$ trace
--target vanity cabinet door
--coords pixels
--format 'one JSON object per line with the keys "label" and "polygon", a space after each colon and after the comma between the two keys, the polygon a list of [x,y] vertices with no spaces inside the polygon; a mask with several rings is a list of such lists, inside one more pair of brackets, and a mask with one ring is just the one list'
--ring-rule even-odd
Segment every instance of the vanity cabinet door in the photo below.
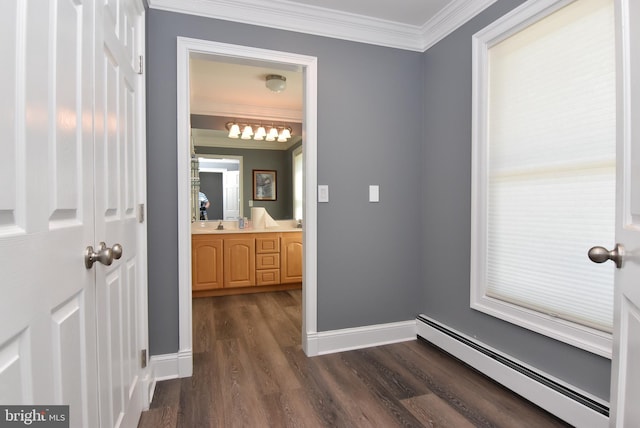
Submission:
{"label": "vanity cabinet door", "polygon": [[210,235],[192,235],[192,289],[195,291],[223,288],[223,239]]}
{"label": "vanity cabinet door", "polygon": [[281,239],[281,283],[293,283],[302,282],[302,263],[303,253],[302,232],[293,232],[291,233],[283,233]]}
{"label": "vanity cabinet door", "polygon": [[250,235],[244,236],[234,235],[237,237],[226,237],[224,240],[224,288],[253,286],[256,285],[255,265],[255,235]]}

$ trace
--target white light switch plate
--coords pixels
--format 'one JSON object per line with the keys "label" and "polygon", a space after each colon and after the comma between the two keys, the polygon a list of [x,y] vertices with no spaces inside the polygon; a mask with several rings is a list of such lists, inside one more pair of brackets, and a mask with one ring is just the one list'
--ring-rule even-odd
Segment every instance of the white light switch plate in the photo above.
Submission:
{"label": "white light switch plate", "polygon": [[318,202],[320,203],[324,203],[329,202],[329,190],[328,185],[318,185]]}
{"label": "white light switch plate", "polygon": [[379,185],[370,185],[369,188],[369,202],[379,202]]}

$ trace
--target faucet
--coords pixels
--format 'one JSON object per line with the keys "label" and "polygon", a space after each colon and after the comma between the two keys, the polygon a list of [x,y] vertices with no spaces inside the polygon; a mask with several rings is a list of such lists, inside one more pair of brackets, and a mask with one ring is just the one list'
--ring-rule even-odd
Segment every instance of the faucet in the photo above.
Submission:
{"label": "faucet", "polygon": [[224,230],[224,227],[221,220],[216,229],[217,230]]}

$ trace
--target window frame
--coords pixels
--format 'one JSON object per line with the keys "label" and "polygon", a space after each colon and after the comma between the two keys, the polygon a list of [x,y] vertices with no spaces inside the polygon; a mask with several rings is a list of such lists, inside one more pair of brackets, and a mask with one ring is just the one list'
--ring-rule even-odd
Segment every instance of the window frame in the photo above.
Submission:
{"label": "window frame", "polygon": [[486,273],[487,216],[488,128],[489,73],[488,54],[490,48],[496,44],[567,5],[578,0],[530,0],[475,34],[472,39],[472,80],[473,84],[472,101],[472,176],[471,231],[470,302],[471,308],[544,335],[604,357],[611,358],[612,348],[612,335],[601,331],[494,298],[486,296]]}

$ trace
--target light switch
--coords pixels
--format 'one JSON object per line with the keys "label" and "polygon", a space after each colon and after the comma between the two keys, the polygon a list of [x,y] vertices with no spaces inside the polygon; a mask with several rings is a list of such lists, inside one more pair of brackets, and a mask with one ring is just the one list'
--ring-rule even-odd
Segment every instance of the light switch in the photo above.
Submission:
{"label": "light switch", "polygon": [[324,203],[329,202],[329,190],[328,185],[318,185],[318,202],[320,203]]}
{"label": "light switch", "polygon": [[370,185],[369,188],[369,202],[379,202],[379,185]]}
{"label": "light switch", "polygon": [[253,207],[253,200],[249,200],[248,203],[249,207]]}

